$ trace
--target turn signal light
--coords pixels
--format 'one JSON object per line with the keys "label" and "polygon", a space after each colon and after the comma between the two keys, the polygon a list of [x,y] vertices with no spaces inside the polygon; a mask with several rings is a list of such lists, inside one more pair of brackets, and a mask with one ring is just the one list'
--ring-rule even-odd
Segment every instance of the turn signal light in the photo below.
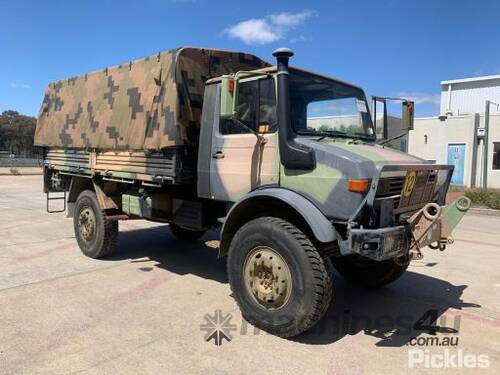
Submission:
{"label": "turn signal light", "polygon": [[370,183],[370,181],[366,179],[349,179],[347,183],[347,189],[352,192],[362,193],[368,191]]}
{"label": "turn signal light", "polygon": [[235,93],[234,92],[235,85],[235,81],[233,80],[229,80],[228,85],[228,89],[231,94]]}

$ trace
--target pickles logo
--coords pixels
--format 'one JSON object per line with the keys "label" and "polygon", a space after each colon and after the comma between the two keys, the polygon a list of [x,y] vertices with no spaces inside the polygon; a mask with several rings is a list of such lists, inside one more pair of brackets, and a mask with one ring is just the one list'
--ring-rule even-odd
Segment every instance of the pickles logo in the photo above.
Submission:
{"label": "pickles logo", "polygon": [[402,191],[402,196],[406,197],[410,196],[415,186],[416,182],[417,172],[415,171],[410,171],[407,175],[405,181]]}

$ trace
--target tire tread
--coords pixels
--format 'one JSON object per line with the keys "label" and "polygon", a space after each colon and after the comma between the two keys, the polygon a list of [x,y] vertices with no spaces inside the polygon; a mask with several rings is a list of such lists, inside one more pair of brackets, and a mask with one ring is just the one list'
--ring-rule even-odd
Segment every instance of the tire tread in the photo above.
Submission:
{"label": "tire tread", "polygon": [[[104,257],[112,253],[116,247],[119,229],[118,221],[111,221],[107,219],[105,211],[100,208],[94,191],[90,190],[84,190],[79,195],[76,202],[76,208],[77,208],[82,199],[88,199],[99,209],[94,214],[100,216],[101,228],[97,228],[98,231],[102,229],[103,235],[103,241],[101,247],[91,254],[85,251],[81,248],[85,255],[95,259]],[[78,215],[78,211],[75,208],[75,215]],[[75,234],[78,239],[78,235],[76,232]],[[75,231],[77,230],[75,226]]]}

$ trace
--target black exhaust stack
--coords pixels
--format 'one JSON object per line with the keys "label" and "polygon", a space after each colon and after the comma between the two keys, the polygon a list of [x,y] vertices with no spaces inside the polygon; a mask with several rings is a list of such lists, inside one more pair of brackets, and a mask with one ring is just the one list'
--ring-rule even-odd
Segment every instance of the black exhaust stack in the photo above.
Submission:
{"label": "black exhaust stack", "polygon": [[279,48],[274,51],[273,55],[277,60],[278,99],[277,106],[277,111],[279,127],[279,149],[281,162],[287,169],[311,170],[315,168],[316,164],[314,151],[308,147],[298,143],[295,140],[295,135],[292,129],[290,115],[289,75],[288,64],[289,60],[294,54],[292,50],[288,48]]}

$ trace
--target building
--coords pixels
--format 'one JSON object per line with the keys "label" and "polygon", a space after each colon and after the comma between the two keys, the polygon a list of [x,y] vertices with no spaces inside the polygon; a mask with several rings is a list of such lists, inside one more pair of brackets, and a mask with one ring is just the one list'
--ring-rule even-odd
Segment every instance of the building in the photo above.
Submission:
{"label": "building", "polygon": [[[408,142],[408,153],[439,163],[455,164],[455,170],[451,181],[453,185],[462,185],[468,187],[483,187],[485,172],[487,188],[500,188],[500,105],[495,103],[500,103],[500,75],[441,81],[441,102],[440,115],[435,117],[416,118],[414,124],[414,130],[410,132]],[[485,117],[486,101],[491,101],[489,107],[490,115]],[[489,131],[486,135],[485,127],[488,122]],[[487,156],[485,161],[485,152]]]}
{"label": "building", "polygon": [[[478,77],[443,81],[441,81],[441,96],[440,115],[457,116],[465,114],[481,113],[485,113],[485,101],[489,100],[500,104],[500,75],[493,75]],[[500,113],[500,106],[496,105],[489,108],[492,113]]]}

